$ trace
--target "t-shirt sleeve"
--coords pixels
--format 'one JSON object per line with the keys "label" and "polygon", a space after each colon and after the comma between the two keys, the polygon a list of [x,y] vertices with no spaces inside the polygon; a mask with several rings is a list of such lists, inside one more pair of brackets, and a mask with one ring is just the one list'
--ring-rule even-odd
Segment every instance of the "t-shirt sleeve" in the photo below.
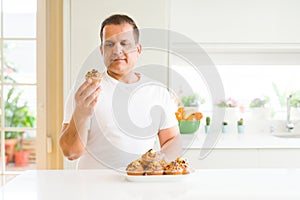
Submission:
{"label": "t-shirt sleeve", "polygon": [[175,113],[177,109],[177,107],[174,99],[172,99],[170,93],[165,89],[162,93],[163,105],[165,113],[165,116],[161,123],[160,130],[173,127],[178,125],[178,122],[176,118]]}

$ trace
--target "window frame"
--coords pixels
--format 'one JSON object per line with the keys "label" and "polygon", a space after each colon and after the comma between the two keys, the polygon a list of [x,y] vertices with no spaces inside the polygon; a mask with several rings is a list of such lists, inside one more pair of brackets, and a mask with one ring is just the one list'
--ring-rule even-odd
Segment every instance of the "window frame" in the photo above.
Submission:
{"label": "window frame", "polygon": [[[46,168],[46,133],[46,125],[45,121],[46,117],[46,106],[46,90],[45,92],[46,84],[46,21],[47,7],[46,0],[37,0],[36,27],[36,37],[32,38],[25,37],[23,38],[3,38],[3,28],[1,28],[1,34],[0,43],[3,44],[3,41],[15,40],[17,41],[36,40],[36,73],[37,78],[36,83],[31,84],[15,83],[9,84],[1,82],[1,88],[8,85],[13,86],[36,86],[37,109],[36,118],[36,128],[15,128],[5,127],[4,118],[5,120],[4,112],[1,116],[1,141],[5,141],[5,131],[32,130],[36,131],[36,149],[36,168]],[[5,162],[5,147],[4,142],[1,142],[1,152],[2,166],[0,167],[0,171],[1,175],[8,174],[19,174],[23,171],[8,171]],[[1,27],[3,27],[3,3],[1,0]],[[4,102],[2,99],[1,109],[4,110]],[[1,58],[1,70],[3,71],[3,61]],[[3,88],[1,91],[1,99],[3,96]],[[1,51],[1,56],[3,59],[3,51]],[[1,75],[3,81],[3,73]]]}

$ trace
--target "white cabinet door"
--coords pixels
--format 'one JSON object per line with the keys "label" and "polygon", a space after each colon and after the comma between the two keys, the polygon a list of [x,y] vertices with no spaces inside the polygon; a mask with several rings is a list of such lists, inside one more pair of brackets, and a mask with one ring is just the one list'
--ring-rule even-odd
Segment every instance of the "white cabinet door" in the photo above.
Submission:
{"label": "white cabinet door", "polygon": [[191,166],[194,168],[254,168],[258,167],[258,151],[255,149],[214,149],[207,157],[200,159],[200,149],[189,149],[191,150],[187,150],[183,156],[185,158],[189,161]]}
{"label": "white cabinet door", "polygon": [[300,1],[290,0],[255,0],[251,1],[247,0],[216,0],[212,1],[208,0],[175,0],[171,2],[171,14],[170,27],[172,30],[180,32],[188,36],[197,42],[212,43],[271,43],[300,43],[300,14],[299,9],[300,5]]}
{"label": "white cabinet door", "polygon": [[183,157],[187,159],[193,168],[237,168],[300,168],[300,149],[215,149],[206,157],[202,159],[199,159],[200,155],[200,149],[189,149],[184,153]]}

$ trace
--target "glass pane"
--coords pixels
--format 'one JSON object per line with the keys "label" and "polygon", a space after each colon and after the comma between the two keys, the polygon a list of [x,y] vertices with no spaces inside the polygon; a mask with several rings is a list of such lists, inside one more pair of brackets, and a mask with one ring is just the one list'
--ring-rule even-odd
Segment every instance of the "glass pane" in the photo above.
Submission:
{"label": "glass pane", "polygon": [[300,101],[300,78],[299,80],[300,69],[300,65],[223,65],[217,67],[221,76],[227,97],[231,97],[238,101],[239,105],[243,107],[248,111],[250,110],[252,100],[257,99],[261,99],[268,100],[266,107],[272,108],[273,114],[273,118],[282,120],[286,118],[286,99],[289,94],[293,94],[293,98],[291,101],[291,106],[295,108],[300,106],[296,103]]}
{"label": "glass pane", "polygon": [[212,102],[210,92],[205,80],[202,74],[196,71],[195,67],[181,58],[172,54],[170,57],[171,58],[170,77],[170,86],[172,90],[176,93],[178,100],[177,98],[178,103],[182,106],[189,107],[194,107],[206,115],[210,115],[212,108]]}
{"label": "glass pane", "polygon": [[4,89],[5,114],[5,127],[35,127],[36,125],[36,86],[5,86]]}
{"label": "glass pane", "polygon": [[3,0],[3,36],[5,37],[16,38],[23,37],[21,38],[27,37],[31,38],[36,37],[36,19],[37,1],[35,0]]}
{"label": "glass pane", "polygon": [[36,83],[36,40],[32,41],[4,41],[3,47],[4,55],[4,82],[31,83]]}
{"label": "glass pane", "polygon": [[[181,62],[172,58],[177,63],[172,65],[171,81],[171,85],[179,97],[184,96],[190,96],[192,92],[196,92],[207,101],[199,107],[204,114],[212,108],[208,105],[214,105],[225,100],[232,99],[236,101],[241,113],[247,118],[253,118],[253,107],[264,107],[267,113],[269,119],[283,120],[286,119],[286,101],[289,94],[293,94],[290,101],[291,107],[291,116],[292,120],[300,120],[300,78],[299,80],[300,69],[300,65],[220,65],[216,66],[222,80],[226,96],[225,99],[222,99],[217,102],[211,102],[210,96],[208,92],[207,87],[202,80],[188,63]],[[174,71],[185,77],[186,86],[178,78],[173,75]]]}

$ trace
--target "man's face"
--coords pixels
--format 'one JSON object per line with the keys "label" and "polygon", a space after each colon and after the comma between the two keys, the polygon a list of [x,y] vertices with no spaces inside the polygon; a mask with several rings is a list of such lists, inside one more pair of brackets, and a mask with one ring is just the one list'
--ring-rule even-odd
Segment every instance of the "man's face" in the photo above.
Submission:
{"label": "man's face", "polygon": [[127,75],[134,67],[139,56],[141,52],[141,46],[138,44],[136,44],[133,31],[133,27],[129,24],[125,23],[120,25],[106,25],[103,30],[103,42],[100,48],[102,56],[103,54],[105,64],[107,68],[109,74],[110,74],[117,78],[121,78]]}

